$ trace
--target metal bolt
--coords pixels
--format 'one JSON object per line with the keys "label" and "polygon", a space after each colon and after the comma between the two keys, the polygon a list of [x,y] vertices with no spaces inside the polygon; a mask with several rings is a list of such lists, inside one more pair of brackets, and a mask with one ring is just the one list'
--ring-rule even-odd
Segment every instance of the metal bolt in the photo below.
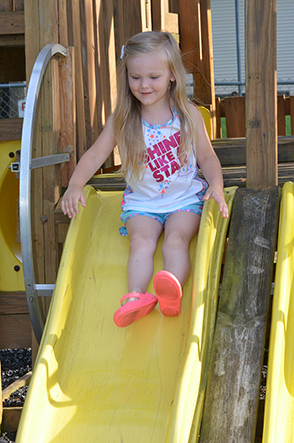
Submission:
{"label": "metal bolt", "polygon": [[40,215],[39,221],[43,224],[47,223],[49,221],[47,216],[46,215],[42,215],[41,217]]}
{"label": "metal bolt", "polygon": [[15,264],[14,269],[17,273],[18,272],[20,271],[20,266],[16,265]]}

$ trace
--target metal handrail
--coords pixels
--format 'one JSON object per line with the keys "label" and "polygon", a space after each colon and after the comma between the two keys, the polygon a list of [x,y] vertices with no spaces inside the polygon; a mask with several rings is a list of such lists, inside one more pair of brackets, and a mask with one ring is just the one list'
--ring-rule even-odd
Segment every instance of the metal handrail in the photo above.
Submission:
{"label": "metal handrail", "polygon": [[[21,143],[20,176],[19,204],[20,206],[20,230],[22,257],[24,278],[27,301],[31,320],[36,339],[40,342],[44,328],[45,320],[38,296],[38,286],[35,281],[34,263],[33,258],[31,223],[31,179],[32,157],[32,151],[35,117],[41,84],[47,66],[52,57],[56,54],[64,56],[68,55],[65,48],[59,44],[48,44],[40,51],[33,68],[28,89],[23,124]],[[45,285],[42,285],[43,290]]]}

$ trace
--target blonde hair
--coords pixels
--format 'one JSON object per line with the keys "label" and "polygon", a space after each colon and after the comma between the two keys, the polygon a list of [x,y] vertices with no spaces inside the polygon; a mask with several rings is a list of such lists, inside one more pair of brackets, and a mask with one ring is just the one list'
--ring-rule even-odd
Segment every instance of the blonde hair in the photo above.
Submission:
{"label": "blonde hair", "polygon": [[190,108],[186,90],[186,73],[178,46],[176,41],[170,33],[166,32],[147,31],[138,34],[130,38],[126,43],[123,49],[121,59],[118,66],[117,90],[117,104],[114,113],[114,130],[121,158],[122,166],[122,170],[129,173],[133,177],[139,180],[142,176],[144,169],[145,147],[143,135],[141,116],[141,103],[131,92],[128,82],[127,61],[130,57],[145,54],[155,50],[162,49],[171,72],[176,80],[171,82],[167,92],[169,96],[169,100],[170,106],[176,109],[179,119],[181,127],[181,140],[178,154],[183,167],[186,156],[191,154],[191,146],[196,157],[196,148],[197,130],[196,123]]}

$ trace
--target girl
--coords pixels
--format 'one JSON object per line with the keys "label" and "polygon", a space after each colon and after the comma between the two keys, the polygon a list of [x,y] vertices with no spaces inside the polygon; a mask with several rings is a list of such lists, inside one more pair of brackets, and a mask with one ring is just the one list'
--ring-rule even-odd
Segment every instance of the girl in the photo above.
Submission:
{"label": "girl", "polygon": [[[159,301],[161,312],[168,317],[180,314],[182,290],[190,271],[189,243],[198,230],[204,200],[215,199],[223,216],[228,217],[228,209],[224,198],[221,166],[209,140],[201,115],[195,106],[189,102],[186,93],[186,82],[185,71],[176,41],[168,32],[141,32],[129,39],[123,48],[118,69],[118,95],[116,108],[93,146],[83,155],[76,168],[62,201],[62,211],[71,218],[78,212],[78,202],[86,206],[83,187],[109,156],[114,147],[118,145],[127,186],[123,196],[121,221],[125,224],[120,230],[122,235],[130,235],[130,246],[127,272],[129,293],[121,299],[121,307],[114,313],[114,321],[118,327],[125,327],[150,313]],[[156,273],[153,284],[156,296],[145,292],[153,273],[153,255],[164,227],[165,233],[163,246],[164,270]],[[209,185],[198,177],[198,163]]]}

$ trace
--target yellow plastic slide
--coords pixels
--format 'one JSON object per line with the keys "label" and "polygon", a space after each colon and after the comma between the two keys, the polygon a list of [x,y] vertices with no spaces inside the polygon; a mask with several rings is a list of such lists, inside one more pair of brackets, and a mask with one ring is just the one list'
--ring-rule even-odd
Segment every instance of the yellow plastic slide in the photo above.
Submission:
{"label": "yellow plastic slide", "polygon": [[18,208],[19,186],[19,181],[16,173],[10,171],[9,165],[16,160],[16,151],[20,150],[20,140],[15,141],[0,141],[0,232],[0,291],[24,291],[24,284],[21,253],[21,248],[18,230],[17,218]]}
{"label": "yellow plastic slide", "polygon": [[264,424],[263,437],[263,443],[289,443],[294,441],[294,183],[288,182],[283,187],[281,204],[278,243],[278,249],[274,295],[269,353]]}
{"label": "yellow plastic slide", "polygon": [[[126,269],[129,239],[118,234],[121,192],[96,192],[92,187],[85,187],[87,205],[70,224],[48,317],[16,438],[16,443],[70,443],[168,443],[197,442],[202,412],[202,406],[214,327],[220,271],[229,219],[222,219],[217,205],[211,200],[205,204],[199,236],[191,242],[192,270],[190,278],[185,285],[180,316],[171,318],[163,316],[157,306],[151,314],[126,328],[118,328],[113,321],[113,315],[120,304],[120,298],[127,292]],[[161,237],[155,256],[155,273],[162,268]],[[226,190],[226,198],[231,212],[235,188]],[[148,290],[153,293],[152,283]]]}

